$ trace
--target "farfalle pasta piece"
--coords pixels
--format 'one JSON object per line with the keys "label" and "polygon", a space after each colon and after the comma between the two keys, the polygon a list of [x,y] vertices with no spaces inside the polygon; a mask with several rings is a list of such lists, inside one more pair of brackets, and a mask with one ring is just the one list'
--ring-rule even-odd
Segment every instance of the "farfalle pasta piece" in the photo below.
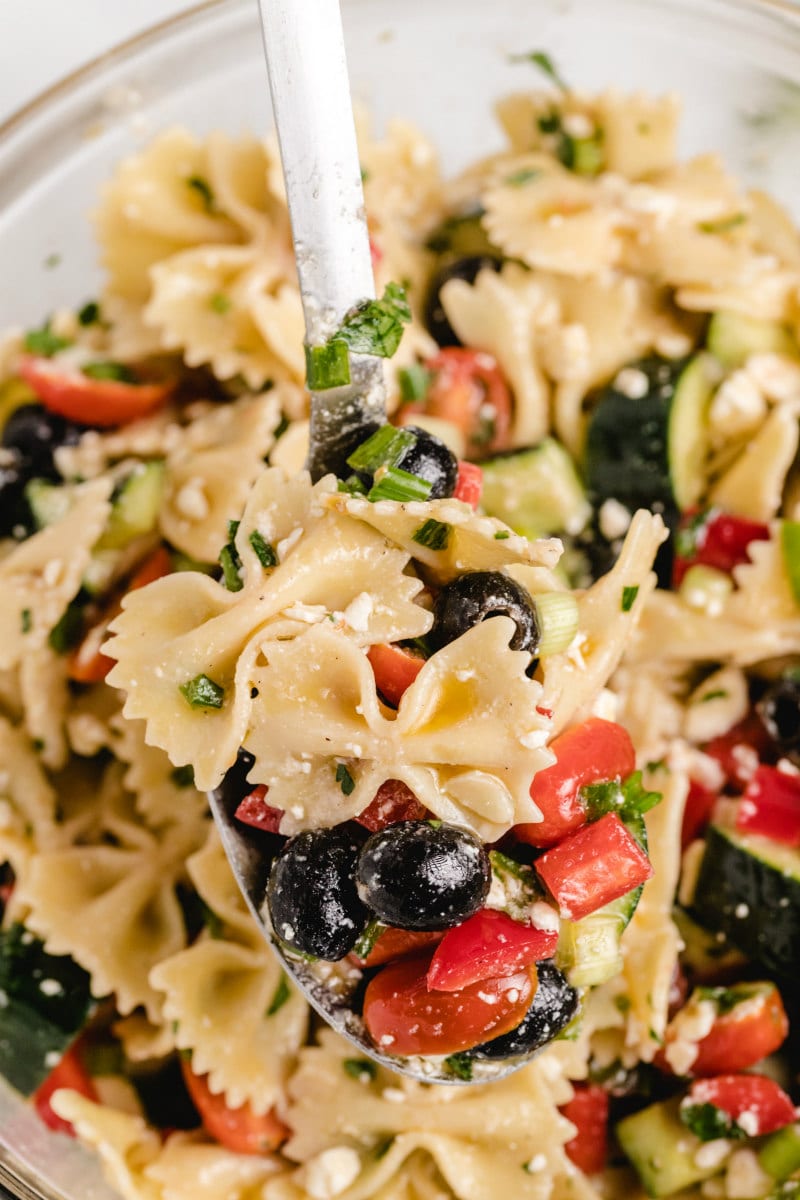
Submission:
{"label": "farfalle pasta piece", "polygon": [[[228,539],[228,523],[242,512],[253,484],[263,469],[263,463],[274,442],[274,433],[280,420],[280,409],[276,397],[269,393],[260,396],[247,397],[214,409],[193,423],[179,447],[167,457],[164,500],[159,513],[159,524],[164,537],[174,546],[195,560],[214,562]],[[230,471],[232,460],[237,464],[235,472]]]}
{"label": "farfalle pasta piece", "polygon": [[178,1049],[191,1052],[192,1070],[207,1077],[211,1093],[224,1093],[226,1104],[234,1109],[246,1103],[259,1115],[282,1103],[283,1088],[294,1059],[307,1034],[308,1012],[306,1001],[284,977],[281,967],[246,908],[216,834],[212,832],[205,846],[186,863],[189,875],[205,905],[214,915],[219,927],[214,937],[203,936],[189,948],[158,963],[149,976],[152,985],[164,994],[163,1018],[171,1024]]}
{"label": "farfalle pasta piece", "polygon": [[[23,731],[0,717],[0,856],[12,866],[15,880],[24,882],[37,855],[52,850],[61,843],[63,835],[57,820],[57,795],[42,769],[38,759]],[[15,890],[12,899],[14,913],[24,912],[25,908]]]}
{"label": "farfalle pasta piece", "polygon": [[[514,628],[507,617],[479,623],[429,659],[401,699],[397,714],[387,715],[379,701],[371,665],[350,639],[324,625],[312,628],[303,637],[262,648],[268,665],[255,670],[252,678],[259,694],[255,720],[244,743],[256,759],[249,778],[270,785],[270,803],[286,810],[281,831],[342,822],[368,806],[381,783],[390,778],[403,780],[440,819],[470,827],[485,841],[494,841],[514,823],[540,819],[528,792],[534,773],[552,760],[544,746],[548,738],[548,718],[536,709],[541,699],[541,685],[527,677],[528,655],[508,648]],[[336,761],[346,761],[355,787],[345,796],[336,777]]]}
{"label": "farfalle pasta piece", "polygon": [[30,651],[41,647],[79,589],[95,543],[102,532],[110,512],[111,479],[103,478],[73,487],[69,497],[70,506],[64,517],[17,545],[0,563],[0,668],[13,667]]}
{"label": "farfalle pasta piece", "polygon": [[[203,790],[216,786],[233,760],[247,730],[254,698],[251,694],[256,661],[263,643],[271,638],[296,636],[312,623],[330,617],[347,625],[354,640],[363,644],[422,636],[430,627],[432,616],[414,602],[422,587],[421,581],[403,573],[411,553],[391,547],[379,533],[339,513],[326,511],[321,502],[335,485],[331,477],[312,488],[306,474],[288,480],[275,468],[265,470],[254,488],[235,538],[245,573],[241,592],[231,592],[207,577],[183,572],[127,595],[123,614],[114,621],[107,652],[118,661],[108,681],[126,690],[125,717],[146,719],[148,740],[166,750],[174,763],[194,765],[196,785]],[[180,689],[202,674],[223,690],[215,707],[196,706]],[[253,544],[253,534],[273,548],[279,564],[265,569]]]}
{"label": "farfalle pasta piece", "polygon": [[146,743],[144,722],[124,719],[118,711],[112,721],[114,756],[128,767],[123,778],[125,788],[134,798],[136,810],[152,828],[159,829],[173,823],[194,823],[200,831],[203,822],[208,816],[206,796],[194,787],[192,772],[173,767],[164,750]]}
{"label": "farfalle pasta piece", "polygon": [[276,1154],[238,1154],[206,1139],[201,1133],[175,1133],[167,1139],[157,1157],[146,1165],[143,1171],[146,1187],[155,1187],[160,1200],[265,1200],[270,1182],[286,1173],[286,1165]]}
{"label": "farfalle pasta piece", "polygon": [[160,1192],[146,1181],[143,1171],[147,1164],[155,1160],[159,1153],[161,1140],[157,1131],[148,1127],[143,1117],[111,1108],[91,1100],[73,1090],[60,1088],[51,1097],[52,1110],[72,1125],[79,1140],[98,1155],[109,1183],[126,1200],[163,1200]]}
{"label": "farfalle pasta piece", "polygon": [[735,512],[739,515],[763,522],[769,521],[779,513],[787,474],[794,461],[800,442],[800,426],[798,422],[800,403],[776,406],[744,447],[733,463],[713,485],[709,493],[710,502],[725,511]]}
{"label": "farfalle pasta piece", "polygon": [[624,93],[615,88],[605,90],[596,99],[596,118],[603,135],[603,156],[605,169],[622,175],[631,180],[643,179],[668,168],[674,163],[677,149],[678,122],[681,111],[681,101],[676,95],[652,96],[644,92]]}
{"label": "farfalle pasta piece", "polygon": [[69,691],[66,659],[64,655],[56,654],[47,644],[27,653],[19,662],[19,689],[24,711],[24,724],[32,743],[38,747],[41,760],[45,767],[57,770],[65,765],[69,751],[66,726],[73,699]]}
{"label": "farfalle pasta piece", "polygon": [[173,825],[159,838],[137,821],[121,785],[121,768],[112,762],[104,778],[101,802],[103,817],[102,837],[94,844],[79,844],[38,853],[18,886],[20,902],[27,907],[26,926],[42,938],[51,954],[71,954],[90,974],[93,994],[100,997],[114,992],[118,1011],[124,1015],[142,1004],[152,1020],[158,1020],[161,998],[148,982],[149,971],[156,962],[184,948],[186,936],[183,914],[174,887],[182,875],[185,857],[197,847],[197,833],[191,826]]}

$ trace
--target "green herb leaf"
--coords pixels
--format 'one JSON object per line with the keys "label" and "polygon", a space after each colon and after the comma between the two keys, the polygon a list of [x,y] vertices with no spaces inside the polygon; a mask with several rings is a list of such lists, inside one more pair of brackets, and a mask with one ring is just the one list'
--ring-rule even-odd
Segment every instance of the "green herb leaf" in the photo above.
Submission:
{"label": "green herb leaf", "polygon": [[405,290],[400,284],[392,282],[386,285],[382,299],[362,302],[344,321],[334,340],[344,341],[353,352],[387,358],[391,357],[399,347],[404,325],[410,321],[411,315]]}
{"label": "green herb leaf", "polygon": [[77,317],[79,324],[84,327],[90,326],[101,322],[101,311],[98,302],[94,301],[88,301],[78,310]]}
{"label": "green herb leaf", "polygon": [[218,292],[211,295],[209,299],[209,306],[212,311],[220,315],[224,315],[229,312],[232,306],[232,302],[228,296],[220,292]]}
{"label": "green herb leaf", "polygon": [[348,1058],[343,1060],[343,1069],[348,1076],[360,1082],[366,1083],[374,1080],[377,1074],[377,1065],[368,1059]]}
{"label": "green herb leaf", "polygon": [[444,1059],[444,1068],[454,1076],[465,1081],[471,1081],[473,1073],[473,1062],[469,1055],[462,1053],[456,1053],[449,1056]]}
{"label": "green herb leaf", "polygon": [[51,331],[49,320],[40,329],[28,331],[25,336],[24,343],[25,349],[31,353],[45,357],[50,357],[60,351],[72,345],[71,339],[64,338]]}
{"label": "green herb leaf", "polygon": [[530,52],[510,55],[510,61],[516,63],[527,62],[536,66],[560,89],[565,92],[569,92],[570,88],[558,72],[552,59],[547,53],[541,50],[535,50]]}
{"label": "green herb leaf", "polygon": [[335,778],[345,796],[351,795],[355,788],[355,782],[345,763],[340,763],[336,765]]}
{"label": "green herb leaf", "polygon": [[504,181],[507,186],[520,187],[534,180],[542,175],[542,171],[537,168],[522,168],[507,176]]}
{"label": "green herb leaf", "polygon": [[700,1141],[706,1142],[722,1138],[738,1140],[746,1138],[746,1133],[733,1119],[730,1115],[708,1102],[697,1104],[681,1104],[679,1111],[681,1121]]}
{"label": "green herb leaf", "polygon": [[432,486],[430,482],[421,479],[417,476],[396,467],[380,468],[375,477],[376,481],[366,497],[372,502],[387,500],[399,502],[426,501],[429,497]]}
{"label": "green herb leaf", "polygon": [[640,817],[659,803],[662,798],[660,793],[647,791],[642,785],[642,771],[635,771],[623,782],[613,780],[584,786],[580,790],[580,799],[586,810],[589,821],[593,821],[610,812],[616,812],[625,820],[635,817]]}
{"label": "green herb leaf", "polygon": [[697,228],[702,232],[709,234],[719,234],[727,232],[734,229],[747,221],[747,215],[741,212],[727,217],[715,220],[699,222]]}
{"label": "green herb leaf", "polygon": [[319,392],[348,384],[351,378],[347,345],[340,339],[334,338],[322,346],[305,346],[306,374],[307,384],[310,391]]}
{"label": "green herb leaf", "polygon": [[201,200],[204,208],[209,213],[217,213],[215,194],[209,183],[205,178],[198,175],[192,175],[186,179],[187,186],[195,192]]}
{"label": "green herb leaf", "polygon": [[353,474],[345,480],[338,480],[337,485],[337,490],[341,493],[357,496],[366,496],[367,491],[364,485],[357,475]]}
{"label": "green herb leaf", "polygon": [[126,365],[118,362],[107,360],[101,360],[88,363],[82,367],[82,373],[86,376],[96,380],[117,382],[136,385],[139,381],[133,371]]}
{"label": "green herb leaf", "polygon": [[533,903],[543,898],[543,889],[532,867],[513,859],[499,851],[493,850],[489,854],[492,872],[502,884],[505,895],[503,910],[514,919],[527,920]]}
{"label": "green herb leaf", "polygon": [[170,772],[170,779],[176,786],[181,788],[194,786],[194,768],[190,763],[182,766],[176,767]]}
{"label": "green herb leaf", "polygon": [[433,374],[430,370],[421,364],[417,363],[407,368],[398,369],[397,376],[400,391],[401,403],[407,403],[423,400],[427,394]]}
{"label": "green herb leaf", "polygon": [[291,989],[286,975],[282,973],[274,994],[266,1013],[267,1017],[275,1015],[285,1004],[291,998]]}
{"label": "green herb leaf", "polygon": [[494,540],[507,540],[511,536],[509,532],[504,530],[500,530],[494,533]]}
{"label": "green herb leaf", "polygon": [[204,674],[199,674],[192,679],[179,686],[179,690],[191,707],[218,709],[222,708],[224,700],[224,688]]}
{"label": "green herb leaf", "polygon": [[621,605],[621,610],[626,613],[631,610],[639,592],[639,585],[623,586]]}
{"label": "green herb leaf", "polygon": [[56,653],[63,654],[74,648],[81,640],[83,633],[84,619],[83,606],[73,601],[67,608],[57,623],[50,631],[48,638],[49,645]]}
{"label": "green herb leaf", "polygon": [[230,542],[225,545],[220,553],[219,561],[223,574],[223,579],[226,589],[232,592],[239,592],[243,587],[243,581],[240,573],[242,566],[241,559],[234,543]]}
{"label": "green herb leaf", "polygon": [[449,543],[452,527],[448,524],[432,519],[428,519],[415,532],[412,536],[412,540],[418,544],[433,550],[438,551],[446,549]]}
{"label": "green herb leaf", "polygon": [[21,611],[20,616],[21,631],[24,635],[31,631],[33,622],[30,608],[26,608]]}
{"label": "green herb leaf", "polygon": [[253,530],[249,536],[248,540],[260,563],[266,570],[279,564],[276,553],[272,545],[266,541],[262,535],[257,530]]}

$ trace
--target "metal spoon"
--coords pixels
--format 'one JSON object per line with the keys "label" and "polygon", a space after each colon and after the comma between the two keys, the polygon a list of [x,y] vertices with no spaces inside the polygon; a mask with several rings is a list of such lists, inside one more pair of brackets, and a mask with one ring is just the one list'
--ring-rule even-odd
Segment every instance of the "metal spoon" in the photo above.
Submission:
{"label": "metal spoon", "polygon": [[[321,345],[335,332],[352,305],[375,294],[362,187],[338,0],[260,0],[262,28],[297,262],[308,346]],[[355,1045],[362,1056],[421,1082],[454,1084],[465,1083],[436,1058],[394,1058],[376,1049],[352,1003],[361,978],[355,968],[348,977],[324,978],[325,964],[313,964],[291,953],[273,932],[265,900],[270,861],[275,849],[274,840],[234,820],[235,809],[246,790],[245,772],[239,763],[208,798],[232,870],[250,910],[287,973],[326,1022]],[[308,467],[314,480],[339,467],[362,426],[386,422],[382,359],[351,354],[351,384],[311,395],[311,444]],[[475,1083],[502,1078],[527,1062],[530,1055],[495,1063],[475,1062]]]}

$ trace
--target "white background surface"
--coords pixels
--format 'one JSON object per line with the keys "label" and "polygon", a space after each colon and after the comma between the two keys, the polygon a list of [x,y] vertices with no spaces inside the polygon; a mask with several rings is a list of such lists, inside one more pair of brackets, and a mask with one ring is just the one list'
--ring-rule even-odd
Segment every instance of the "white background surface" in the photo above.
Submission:
{"label": "white background surface", "polygon": [[43,90],[76,68],[129,37],[164,19],[193,6],[194,0],[0,0],[0,123]]}

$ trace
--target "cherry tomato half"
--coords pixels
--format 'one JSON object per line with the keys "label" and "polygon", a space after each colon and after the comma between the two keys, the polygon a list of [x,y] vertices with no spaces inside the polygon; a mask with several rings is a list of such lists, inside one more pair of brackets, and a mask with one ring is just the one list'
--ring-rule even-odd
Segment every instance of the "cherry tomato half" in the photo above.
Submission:
{"label": "cherry tomato half", "polygon": [[421,1054],[448,1055],[463,1051],[513,1030],[520,1024],[533,999],[537,984],[536,968],[532,967],[509,976],[485,980],[457,992],[431,992],[427,986],[427,974],[431,959],[430,955],[418,955],[392,964],[382,969],[368,984],[364,999],[364,1019],[368,1032],[377,1046],[388,1054],[403,1056]]}
{"label": "cherry tomato half", "polygon": [[19,372],[33,390],[44,407],[50,411],[82,424],[99,427],[112,427],[129,423],[148,414],[166,403],[174,391],[174,382],[146,383],[128,383],[111,380],[90,378],[79,371],[44,357],[26,356],[20,360]]}
{"label": "cherry tomato half", "polygon": [[360,965],[371,967],[382,965],[392,961],[418,954],[438,944],[443,936],[442,931],[418,931],[387,927],[380,933],[366,958],[358,961]]}
{"label": "cherry tomato half", "polygon": [[405,692],[415,680],[424,665],[425,660],[422,656],[400,646],[392,644],[374,644],[369,648],[367,656],[374,672],[377,688],[390,705],[397,707]]}
{"label": "cherry tomato half", "polygon": [[69,1047],[55,1067],[35,1092],[33,1096],[34,1107],[41,1120],[52,1130],[65,1133],[74,1137],[75,1133],[73,1126],[55,1113],[50,1104],[53,1094],[60,1089],[68,1089],[73,1090],[90,1100],[97,1101],[98,1097],[90,1076],[83,1064],[80,1054],[80,1041]]}
{"label": "cherry tomato half", "polygon": [[480,457],[508,448],[512,414],[512,395],[508,384],[494,357],[486,352],[464,347],[446,347],[424,363],[432,378],[421,406],[409,405],[403,409],[403,419],[413,424],[413,412],[423,411],[432,416],[449,421],[463,432],[467,441],[468,457]]}
{"label": "cherry tomato half", "polygon": [[188,1061],[182,1060],[181,1067],[188,1092],[200,1115],[205,1131],[227,1149],[240,1154],[267,1154],[277,1149],[291,1132],[272,1109],[262,1115],[256,1115],[248,1103],[234,1109],[227,1106],[223,1094],[214,1094],[209,1090],[207,1077],[194,1074]]}

